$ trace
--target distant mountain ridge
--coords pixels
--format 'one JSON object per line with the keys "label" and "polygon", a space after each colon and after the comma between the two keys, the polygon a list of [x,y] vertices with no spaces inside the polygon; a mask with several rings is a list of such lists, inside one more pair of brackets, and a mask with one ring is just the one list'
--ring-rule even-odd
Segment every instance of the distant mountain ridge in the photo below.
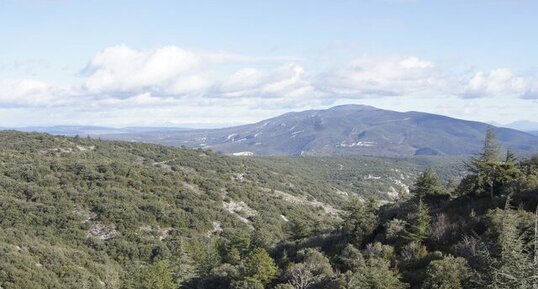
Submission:
{"label": "distant mountain ridge", "polygon": [[[299,112],[292,112],[252,124],[219,129],[165,132],[156,130],[140,134],[132,133],[103,135],[105,138],[156,143],[168,145],[209,148],[221,153],[236,155],[293,155],[331,156],[354,155],[395,156],[430,155],[466,155],[478,152],[485,134],[488,124],[479,122],[462,120],[440,115],[412,111],[408,112],[401,112],[379,109],[371,106],[357,105],[342,105],[323,110],[311,110]],[[530,134],[512,129],[495,127],[499,142],[517,152],[538,152],[538,137]]]}
{"label": "distant mountain ridge", "polygon": [[538,131],[538,122],[531,121],[527,120],[520,120],[511,123],[505,124],[493,124],[496,126],[510,128],[522,131],[529,132]]}
{"label": "distant mountain ridge", "polygon": [[74,135],[87,136],[95,136],[111,134],[136,133],[146,133],[152,131],[166,132],[188,130],[188,128],[164,127],[125,127],[119,128],[100,126],[72,125],[59,125],[57,126],[35,126],[11,128],[6,128],[0,127],[0,129],[11,129],[23,132],[37,132],[48,133],[53,135],[76,136]]}

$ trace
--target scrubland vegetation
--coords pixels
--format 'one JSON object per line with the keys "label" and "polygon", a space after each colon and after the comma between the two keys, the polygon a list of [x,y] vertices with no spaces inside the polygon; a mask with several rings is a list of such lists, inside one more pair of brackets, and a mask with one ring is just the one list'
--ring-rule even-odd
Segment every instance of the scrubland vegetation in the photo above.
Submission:
{"label": "scrubland vegetation", "polygon": [[447,289],[470,288],[535,288],[538,284],[538,223],[536,213],[538,202],[538,157],[518,161],[510,151],[502,153],[490,131],[479,155],[467,160],[461,171],[466,175],[457,183],[435,167],[415,174],[410,194],[403,194],[396,201],[387,203],[370,194],[362,195],[351,186],[344,187],[345,177],[341,173],[335,182],[321,169],[309,175],[305,167],[294,170],[278,161],[218,156],[209,151],[80,138],[53,137],[48,135],[0,131],[0,287],[5,289],[20,288],[215,288],[343,289],[438,288]]}

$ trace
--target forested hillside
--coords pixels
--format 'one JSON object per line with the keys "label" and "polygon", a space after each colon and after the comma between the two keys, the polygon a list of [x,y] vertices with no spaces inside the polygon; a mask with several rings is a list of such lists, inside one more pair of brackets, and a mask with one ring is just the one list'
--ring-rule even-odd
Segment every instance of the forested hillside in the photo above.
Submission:
{"label": "forested hillside", "polygon": [[[53,137],[45,134],[28,134],[13,132],[0,132],[0,287],[5,288],[115,288],[127,285],[146,266],[165,259],[179,271],[189,264],[203,264],[208,257],[207,250],[217,246],[217,237],[222,235],[232,239],[252,236],[252,246],[269,246],[293,233],[292,226],[297,222],[321,232],[328,230],[337,222],[336,216],[345,199],[334,188],[314,179],[293,176],[249,160],[219,156],[207,151],[164,147],[156,145],[101,141],[82,138]],[[193,275],[179,276],[174,281],[186,279]],[[187,258],[193,261],[185,262],[173,258]]]}
{"label": "forested hillside", "polygon": [[421,172],[429,168],[433,170],[441,180],[451,187],[455,186],[465,175],[467,169],[463,161],[468,157],[450,156],[418,156],[405,158],[372,157],[364,156],[349,156],[345,157],[269,157],[257,158],[258,161],[272,167],[279,168],[294,174],[310,176],[331,184],[346,192],[351,192],[362,198],[375,197],[381,200],[394,200],[408,193],[415,180]]}
{"label": "forested hillside", "polygon": [[0,288],[133,288],[140,289],[205,288],[352,289],[427,288],[533,288],[538,285],[536,256],[538,240],[538,221],[535,211],[538,204],[538,157],[518,161],[511,152],[502,152],[495,142],[493,132],[489,131],[481,154],[465,162],[466,175],[458,185],[438,176],[434,170],[427,169],[416,175],[410,195],[404,194],[395,202],[383,205],[377,198],[359,198],[342,192],[338,181],[328,182],[322,176],[326,169],[320,168],[310,175],[300,166],[292,175],[294,165],[308,166],[309,159],[293,161],[288,165],[269,159],[233,158],[216,155],[209,151],[175,148],[153,145],[0,131]]}

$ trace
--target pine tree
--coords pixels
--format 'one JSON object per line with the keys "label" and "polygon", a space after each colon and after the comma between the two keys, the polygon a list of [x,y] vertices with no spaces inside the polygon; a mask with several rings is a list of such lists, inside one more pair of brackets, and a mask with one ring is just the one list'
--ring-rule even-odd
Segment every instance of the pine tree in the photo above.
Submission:
{"label": "pine tree", "polygon": [[517,162],[517,158],[513,152],[509,149],[507,151],[505,161],[499,165],[498,170],[496,182],[497,182],[498,189],[501,194],[510,195],[519,192],[519,187],[517,182],[522,174],[521,170]]}
{"label": "pine tree", "polygon": [[363,256],[359,250],[352,245],[348,244],[341,253],[338,259],[341,268],[344,272],[347,271],[357,272],[363,270],[365,267],[365,261]]}
{"label": "pine tree", "polygon": [[419,244],[427,237],[429,230],[431,219],[428,206],[420,198],[417,207],[417,213],[416,211],[417,216],[411,224],[411,228],[408,232],[408,239]]}
{"label": "pine tree", "polygon": [[489,126],[487,129],[482,151],[479,156],[479,159],[484,162],[490,162],[492,163],[500,161],[500,157],[501,151],[500,153],[501,146],[497,143],[496,139],[496,135],[493,127]]}
{"label": "pine tree", "polygon": [[246,259],[244,263],[244,275],[246,281],[254,282],[258,282],[264,285],[269,283],[276,277],[278,272],[278,268],[273,260],[264,248],[255,248]]}
{"label": "pine tree", "polygon": [[136,288],[141,289],[176,289],[176,284],[174,283],[170,268],[168,266],[164,261],[159,261],[143,269],[139,277],[140,278]]}
{"label": "pine tree", "polygon": [[408,288],[407,284],[400,281],[397,271],[392,270],[390,267],[390,262],[381,258],[371,258],[367,260],[365,269],[360,272],[354,273],[349,280],[353,285],[344,287],[356,289],[403,289]]}
{"label": "pine tree", "polygon": [[444,194],[443,186],[439,180],[434,174],[431,168],[426,169],[417,179],[411,192],[420,198],[422,198],[428,195],[439,195]]}
{"label": "pine tree", "polygon": [[422,286],[423,289],[462,289],[465,285],[471,276],[470,269],[465,259],[460,257],[454,257],[449,255],[440,260],[433,261],[428,265],[426,273],[427,277]]}
{"label": "pine tree", "polygon": [[477,193],[489,193],[491,199],[495,194],[497,178],[499,171],[499,166],[501,165],[500,150],[500,145],[497,143],[494,128],[490,127],[487,130],[482,150],[477,157],[472,158],[471,161],[467,166],[468,169],[472,174],[462,181],[462,183],[468,186],[472,184],[473,186],[466,189],[471,189]]}
{"label": "pine tree", "polygon": [[364,238],[371,234],[377,225],[378,223],[378,219],[376,215],[377,203],[374,199],[370,200],[366,204],[358,200],[353,201],[349,208],[347,209],[348,213],[344,220],[342,227],[342,231],[347,237],[351,239],[354,244],[358,246],[363,242]]}
{"label": "pine tree", "polygon": [[506,203],[506,207],[502,214],[502,218],[500,232],[498,242],[501,251],[499,260],[493,269],[493,276],[492,287],[496,289],[531,289],[534,262],[529,257],[525,249],[524,243],[520,237],[518,226],[518,220],[517,216],[509,207],[509,198]]}
{"label": "pine tree", "polygon": [[303,219],[298,218],[291,220],[289,229],[290,231],[290,235],[291,235],[293,239],[299,239],[304,238],[310,235],[311,229],[308,225]]}
{"label": "pine tree", "polygon": [[186,247],[186,242],[181,238],[174,242],[171,259],[171,266],[176,284],[180,285],[186,280],[190,279],[196,275],[195,272],[196,271],[195,267],[194,262],[187,252]]}

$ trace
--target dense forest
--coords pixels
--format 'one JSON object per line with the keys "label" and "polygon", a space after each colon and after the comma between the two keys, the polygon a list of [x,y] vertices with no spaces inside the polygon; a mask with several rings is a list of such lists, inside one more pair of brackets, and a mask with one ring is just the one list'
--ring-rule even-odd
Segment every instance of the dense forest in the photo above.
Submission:
{"label": "dense forest", "polygon": [[183,288],[277,288],[281,289],[352,288],[384,289],[397,288],[536,288],[538,284],[538,156],[519,160],[510,152],[501,151],[491,130],[487,133],[481,153],[466,160],[461,171],[466,173],[458,182],[440,176],[435,166],[416,175],[410,194],[401,194],[396,201],[387,203],[370,193],[368,197],[342,191],[345,175],[340,174],[335,182],[326,181],[331,176],[319,173],[308,174],[304,166],[294,171],[277,161],[219,156],[210,151],[80,138],[53,137],[45,134],[26,134],[6,131],[0,134],[0,288],[134,288],[138,289]]}

